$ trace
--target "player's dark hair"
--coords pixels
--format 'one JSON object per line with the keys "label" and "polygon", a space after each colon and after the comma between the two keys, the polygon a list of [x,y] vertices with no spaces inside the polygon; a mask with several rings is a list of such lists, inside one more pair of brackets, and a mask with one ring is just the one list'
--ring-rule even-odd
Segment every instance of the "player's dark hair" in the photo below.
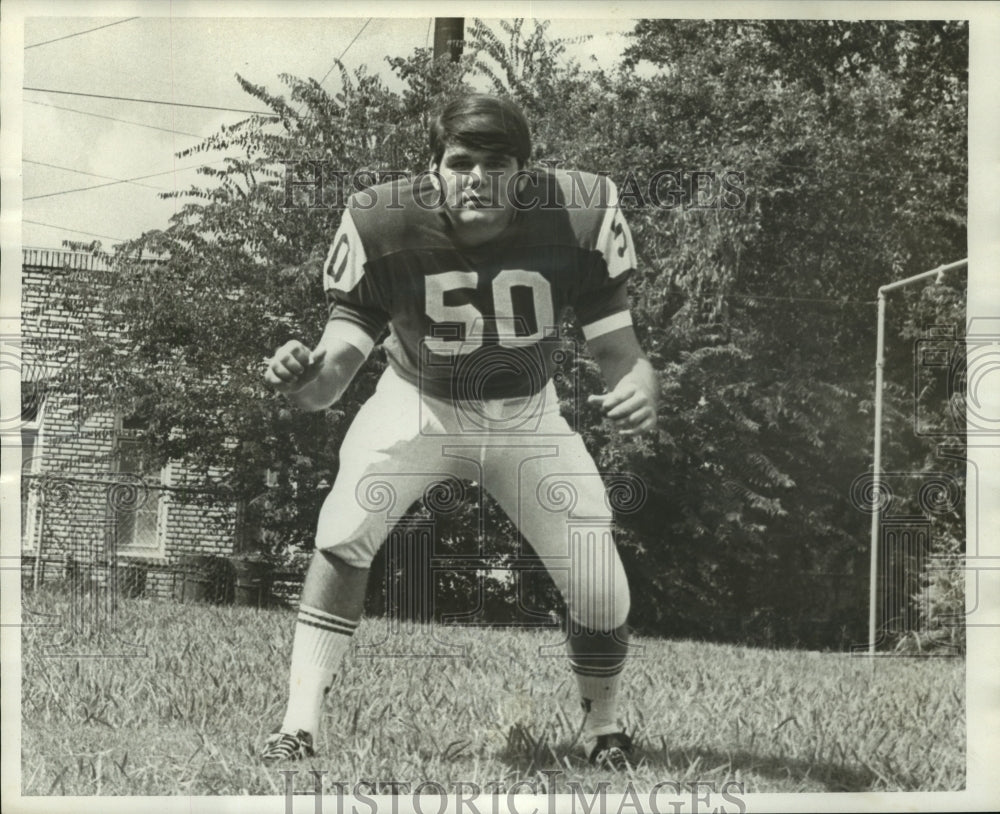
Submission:
{"label": "player's dark hair", "polygon": [[531,141],[527,121],[518,106],[508,99],[486,94],[469,94],[455,99],[445,106],[432,122],[430,129],[430,145],[435,165],[439,164],[446,149],[451,145],[458,144],[469,148],[514,157],[521,168],[525,165],[531,153]]}

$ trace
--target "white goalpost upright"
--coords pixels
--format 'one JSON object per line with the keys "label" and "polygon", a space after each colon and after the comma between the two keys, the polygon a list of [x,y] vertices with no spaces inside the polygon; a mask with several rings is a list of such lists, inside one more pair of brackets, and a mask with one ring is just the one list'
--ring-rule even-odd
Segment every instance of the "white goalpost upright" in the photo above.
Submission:
{"label": "white goalpost upright", "polygon": [[934,276],[939,281],[945,273],[967,267],[968,260],[965,258],[898,281],[881,286],[878,290],[876,369],[874,412],[874,441],[872,493],[872,507],[870,568],[868,652],[870,656],[875,656],[877,616],[878,537],[880,525],[881,507],[880,503],[881,481],[881,434],[882,416],[886,294],[891,291]]}

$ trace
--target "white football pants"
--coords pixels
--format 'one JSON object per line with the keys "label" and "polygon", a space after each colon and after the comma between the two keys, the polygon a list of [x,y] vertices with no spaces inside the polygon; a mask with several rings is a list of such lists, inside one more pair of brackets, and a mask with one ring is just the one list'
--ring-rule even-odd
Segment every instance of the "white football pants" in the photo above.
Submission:
{"label": "white football pants", "polygon": [[319,514],[316,545],[357,568],[367,568],[393,527],[415,501],[426,495],[432,508],[449,503],[455,490],[435,487],[450,478],[474,481],[488,490],[538,554],[567,603],[570,615],[578,625],[606,632],[625,624],[630,600],[626,578],[612,537],[612,518],[603,481],[582,440],[560,414],[557,395],[551,382],[534,396],[483,401],[451,402],[428,397],[387,367],[374,394],[360,409],[341,446],[339,475]]}

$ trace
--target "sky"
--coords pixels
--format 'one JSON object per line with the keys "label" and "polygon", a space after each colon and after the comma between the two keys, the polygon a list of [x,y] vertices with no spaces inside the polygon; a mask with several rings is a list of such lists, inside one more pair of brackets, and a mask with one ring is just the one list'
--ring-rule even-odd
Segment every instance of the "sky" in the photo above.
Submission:
{"label": "sky", "polygon": [[[153,228],[163,228],[183,200],[159,198],[160,193],[206,181],[191,169],[201,163],[220,161],[219,153],[177,158],[177,154],[220,128],[245,118],[246,113],[69,95],[60,91],[258,111],[264,108],[237,85],[236,74],[278,93],[284,90],[279,73],[323,79],[326,90],[335,92],[341,81],[333,61],[341,55],[349,71],[363,66],[393,82],[385,56],[407,54],[432,43],[432,18],[342,17],[255,18],[162,16],[129,19],[133,14],[95,17],[27,16],[24,23],[22,244],[27,247],[59,248],[63,240],[100,241],[105,248]],[[568,47],[566,58],[611,69],[620,58],[634,23],[627,19],[556,19],[548,29],[553,37],[592,37]],[[127,183],[114,183],[116,179],[139,179]]]}

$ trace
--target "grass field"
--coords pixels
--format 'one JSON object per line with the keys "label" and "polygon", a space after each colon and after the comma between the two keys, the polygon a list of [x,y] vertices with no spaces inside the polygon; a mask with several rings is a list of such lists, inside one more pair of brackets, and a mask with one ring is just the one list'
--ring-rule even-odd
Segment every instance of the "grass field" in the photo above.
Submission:
{"label": "grass field", "polygon": [[[629,776],[588,768],[576,738],[580,718],[574,683],[563,657],[538,657],[538,647],[558,643],[557,631],[435,627],[438,637],[466,648],[464,658],[349,658],[328,702],[316,758],[298,768],[324,770],[328,782],[374,779],[419,783],[431,779],[451,790],[456,782],[510,786],[519,780],[533,780],[544,791],[546,770],[560,770],[555,786],[574,781],[589,792],[607,780],[613,792],[631,781],[637,789],[663,781],[741,782],[746,792],[957,790],[965,784],[965,723],[964,662],[959,659],[886,658],[875,663],[841,654],[761,650],[684,641],[636,639],[645,649],[628,664],[622,715],[637,741],[636,768]],[[47,590],[26,596],[23,641],[22,793],[26,795],[143,795],[284,794],[284,776],[256,761],[259,743],[283,715],[293,612],[120,599],[116,637],[148,647],[146,658],[83,658],[46,655],[71,650],[116,650],[107,631],[67,633],[72,618],[67,597]],[[363,620],[356,640],[372,643],[384,635],[385,620]],[[416,648],[431,646],[432,629],[425,627],[403,640]]]}

